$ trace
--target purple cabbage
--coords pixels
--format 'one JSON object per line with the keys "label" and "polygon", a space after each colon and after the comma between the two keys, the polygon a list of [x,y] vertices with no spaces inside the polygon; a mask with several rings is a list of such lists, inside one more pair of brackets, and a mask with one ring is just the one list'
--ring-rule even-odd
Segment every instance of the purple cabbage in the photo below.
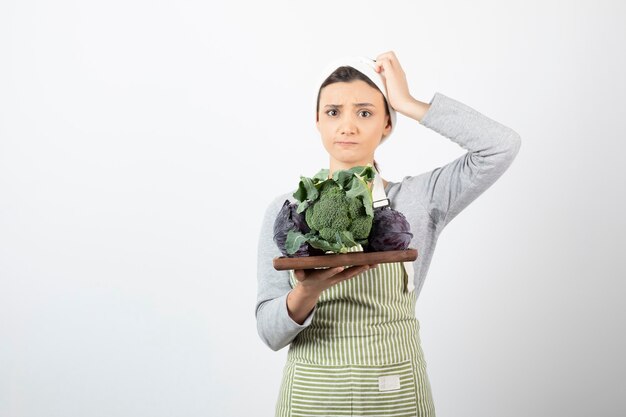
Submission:
{"label": "purple cabbage", "polygon": [[310,228],[306,222],[304,213],[297,213],[298,202],[291,203],[286,199],[275,220],[273,230],[274,235],[273,239],[280,251],[284,256],[295,257],[310,256],[325,255],[324,251],[312,247],[305,241],[294,254],[290,255],[287,253],[285,245],[289,230],[299,231],[303,234],[310,232]]}
{"label": "purple cabbage", "polygon": [[393,209],[389,206],[385,206],[374,209],[374,218],[367,245],[364,246],[364,251],[368,252],[381,251],[404,250],[408,248],[413,235],[410,231],[410,225],[404,215],[400,212]]}

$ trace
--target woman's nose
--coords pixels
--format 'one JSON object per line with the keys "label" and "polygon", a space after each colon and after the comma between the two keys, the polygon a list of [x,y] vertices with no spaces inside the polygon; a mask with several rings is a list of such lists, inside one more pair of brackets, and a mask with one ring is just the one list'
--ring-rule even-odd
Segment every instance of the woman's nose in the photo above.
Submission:
{"label": "woman's nose", "polygon": [[344,119],[340,125],[339,131],[343,134],[352,134],[356,132],[356,124],[349,118],[345,119]]}

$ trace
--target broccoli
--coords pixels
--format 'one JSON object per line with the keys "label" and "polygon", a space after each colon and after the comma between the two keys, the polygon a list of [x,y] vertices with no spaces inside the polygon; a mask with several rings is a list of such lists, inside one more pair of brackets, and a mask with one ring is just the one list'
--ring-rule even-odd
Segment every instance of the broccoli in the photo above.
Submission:
{"label": "broccoli", "polygon": [[334,181],[329,181],[324,183],[320,191],[319,198],[309,206],[305,212],[306,222],[313,231],[317,231],[320,237],[331,245],[344,243],[361,244],[366,243],[373,223],[373,216],[367,214],[361,198],[348,198],[345,191]]}
{"label": "broccoli", "polygon": [[344,170],[335,171],[330,179],[328,169],[323,169],[311,178],[302,176],[297,189],[292,195],[298,202],[296,213],[303,214],[310,231],[292,229],[288,230],[284,246],[288,255],[295,254],[304,242],[308,242],[311,247],[328,252],[345,253],[354,246],[367,244],[373,223],[374,215],[372,204],[372,193],[368,184],[375,178],[375,171],[369,163],[367,166],[357,166]]}

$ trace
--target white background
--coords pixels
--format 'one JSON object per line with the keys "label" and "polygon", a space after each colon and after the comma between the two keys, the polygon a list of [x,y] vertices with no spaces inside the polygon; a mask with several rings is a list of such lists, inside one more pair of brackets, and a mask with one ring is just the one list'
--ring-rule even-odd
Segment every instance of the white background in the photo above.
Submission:
{"label": "white background", "polygon": [[[329,162],[314,125],[313,83],[326,62],[343,55],[375,55],[393,49],[405,70],[413,97],[428,103],[437,90],[518,131],[523,145],[513,165],[496,183],[452,221],[442,233],[416,309],[438,417],[621,416],[626,414],[625,317],[625,190],[625,6],[619,1],[587,1],[287,2],[233,2],[221,6],[199,1],[9,1],[0,4],[0,417],[272,416],[287,348],[274,353],[258,338],[254,314],[256,294],[256,247],[263,211],[272,198],[297,186],[300,174],[311,176]],[[376,154],[384,178],[395,182],[445,164],[466,152],[455,143],[399,114],[398,127]]]}

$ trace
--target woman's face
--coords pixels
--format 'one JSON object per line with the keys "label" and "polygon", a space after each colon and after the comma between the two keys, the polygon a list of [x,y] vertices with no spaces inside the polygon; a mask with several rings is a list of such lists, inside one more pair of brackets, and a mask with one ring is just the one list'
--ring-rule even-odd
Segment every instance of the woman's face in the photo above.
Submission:
{"label": "woman's face", "polygon": [[331,158],[331,165],[339,169],[345,169],[359,165],[365,165],[372,162],[375,150],[380,143],[383,136],[389,134],[391,127],[388,116],[385,111],[384,97],[380,91],[361,80],[356,80],[349,82],[337,82],[326,86],[321,90],[317,124],[324,146]]}

